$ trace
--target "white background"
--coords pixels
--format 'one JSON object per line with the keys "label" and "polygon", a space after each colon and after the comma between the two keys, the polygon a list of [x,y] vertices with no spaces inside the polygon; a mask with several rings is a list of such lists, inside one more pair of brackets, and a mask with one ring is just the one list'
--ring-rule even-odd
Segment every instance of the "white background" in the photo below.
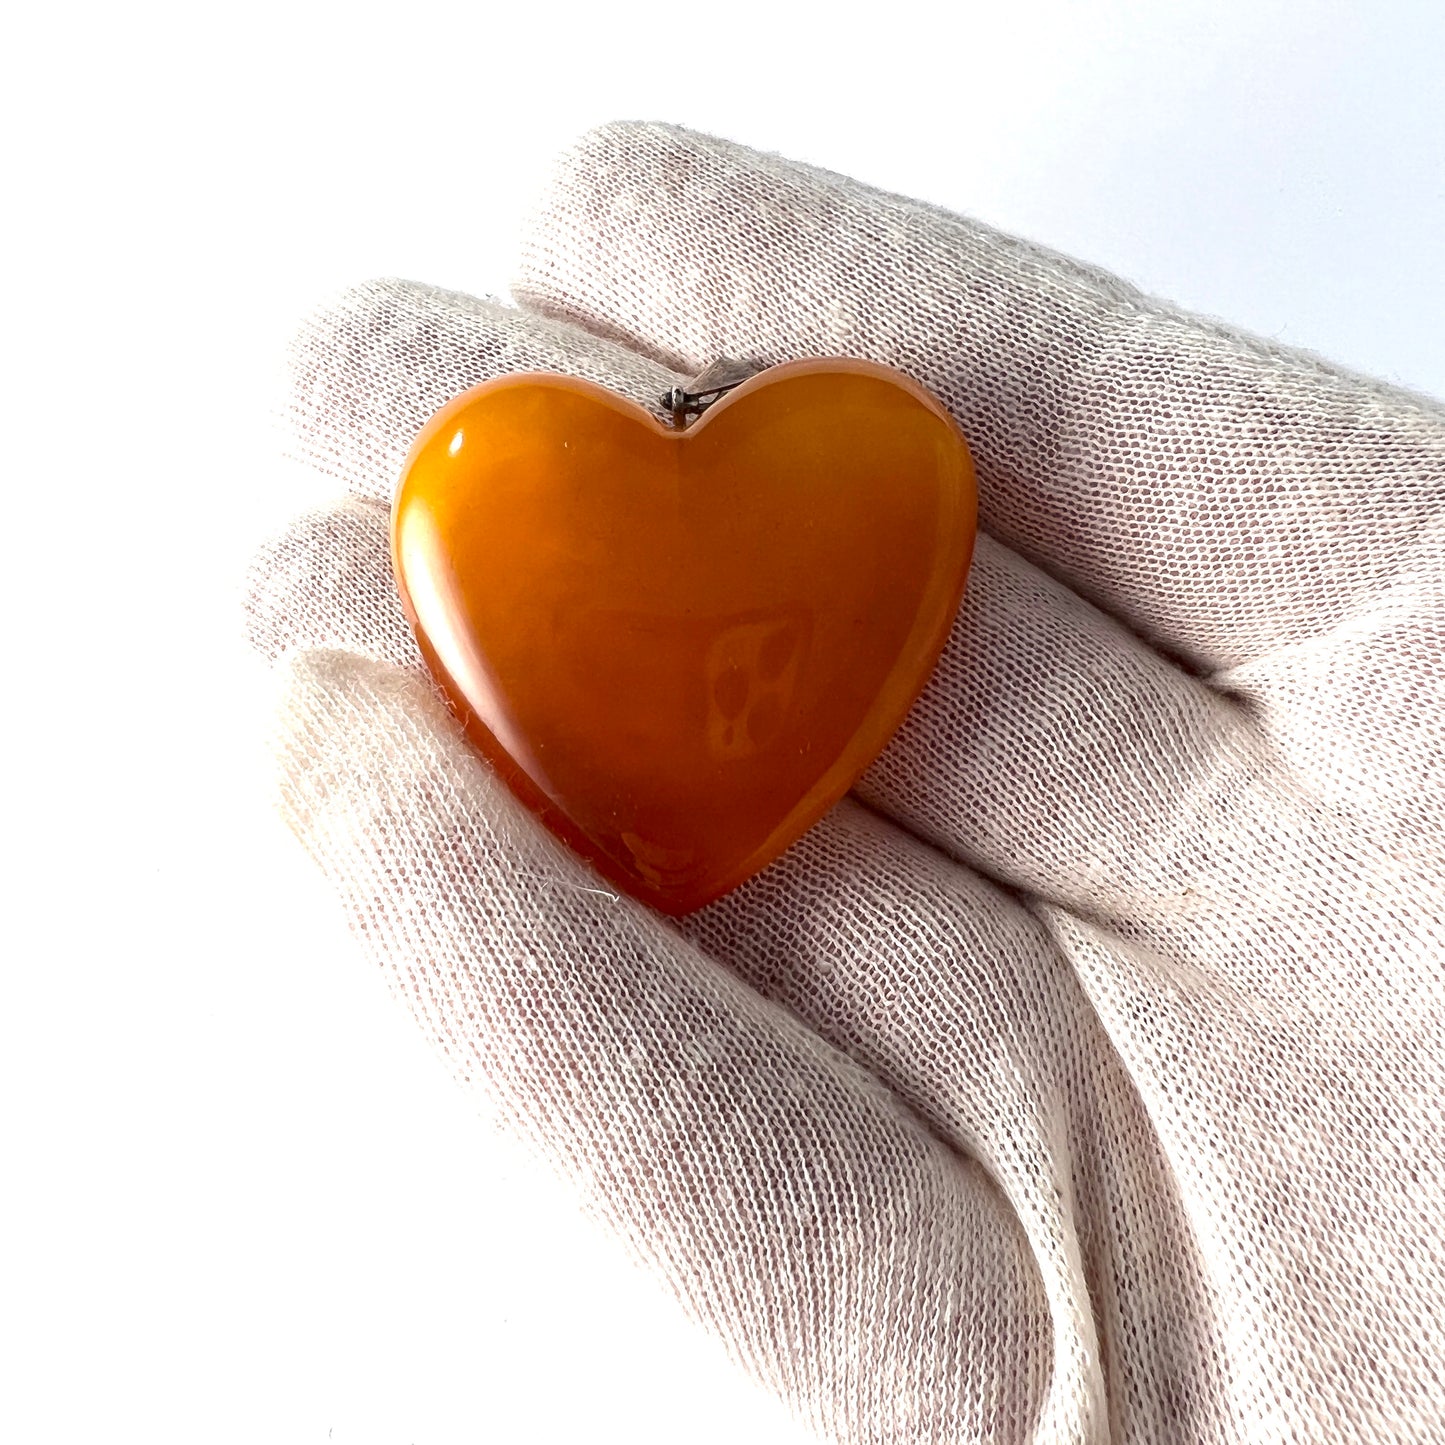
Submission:
{"label": "white background", "polygon": [[1445,395],[1445,23],[1436,4],[1240,0],[891,6],[554,4],[491,9],[482,4],[45,7],[5,26],[0,243],[10,264],[2,327],[8,658],[3,920],[3,1270],[0,1281],[0,1436],[18,1441],[656,1442],[795,1439],[775,1412],[536,1172],[474,1117],[404,1015],[354,953],[338,913],[275,820],[258,755],[268,680],[241,648],[237,590],[249,551],[329,486],[279,465],[268,426],[276,360],[299,315],[331,291],[383,273],[504,294],[518,216],[556,151],[593,123],[626,117],[677,120],[951,206],[1122,273],[1148,290],[1382,376]]}

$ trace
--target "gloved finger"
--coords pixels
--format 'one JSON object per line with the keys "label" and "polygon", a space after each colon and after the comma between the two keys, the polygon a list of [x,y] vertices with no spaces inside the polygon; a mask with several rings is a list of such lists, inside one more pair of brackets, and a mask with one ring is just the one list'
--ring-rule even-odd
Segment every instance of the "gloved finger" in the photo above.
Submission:
{"label": "gloved finger", "polygon": [[936,1138],[882,1085],[641,906],[600,891],[584,868],[537,827],[470,749],[422,676],[338,653],[298,653],[288,660],[277,752],[283,813],[337,891],[360,940],[481,1106],[528,1140],[743,1365],[830,1439],[873,1442],[1024,1438],[1041,1418],[1063,1436],[1089,1433],[1073,1402],[1050,1390],[1054,1345],[1048,1306],[1020,1224],[986,1171]]}
{"label": "gloved finger", "polygon": [[1114,1432],[1121,1439],[1196,1438],[1225,1410],[1243,1364],[1218,1319],[1215,1290],[1238,1281],[1213,1278],[1197,1232],[1222,1221],[1192,1219],[1159,1133],[1178,1121],[1151,1117],[1140,1088],[1158,1109],[1159,1089],[1146,1070],[1136,1084],[1068,959],[1034,910],[856,803],[847,801],[824,818],[773,866],[727,897],[680,922],[683,933],[877,1076],[941,1135],[984,1164],[1003,1189],[1028,1236],[1050,1304],[1056,1336],[1055,1388],[1079,1402],[1103,1392],[1105,1360]]}
{"label": "gloved finger", "polygon": [[304,514],[259,549],[248,570],[245,587],[244,616],[248,639],[255,650],[272,662],[291,649],[337,649],[408,667],[421,667],[423,662],[394,581],[390,552],[390,511],[383,503],[362,497],[349,497],[339,502]]}
{"label": "gloved finger", "polygon": [[290,346],[285,414],[293,457],[341,479],[356,496],[389,504],[410,446],[429,417],[452,397],[492,377],[514,372],[555,371],[595,381],[649,407],[681,377],[621,345],[596,339],[578,328],[498,303],[405,281],[379,280],[350,289],[308,317]]}
{"label": "gloved finger", "polygon": [[[1364,1420],[1433,1377],[1428,1349],[1394,1377],[1361,1378],[1352,1366],[1363,1332],[1402,1353],[1439,1311],[1438,1224],[1420,1205],[1442,1154],[1421,1144],[1438,1123],[1440,1036],[1441,902],[1417,876],[1359,875],[1363,860],[1318,835],[1284,857],[1246,905],[1221,911],[1207,894],[1186,902],[1172,930],[1114,930],[1056,908],[1025,907],[854,804],[825,818],[770,869],[681,925],[687,935],[858,1061],[998,1178],[1032,1242],[1060,1336],[1056,1380],[1080,1388],[1068,1362],[1107,1360],[1112,1436],[1141,1440],[1210,1438],[1243,1399],[1281,1400],[1286,1437],[1357,1408]],[[1360,1201],[1377,1247],[1361,1251],[1337,1229],[1344,1201]],[[1205,845],[1228,839],[1236,820],[1225,813],[1218,835],[1202,820]],[[1380,1260],[1412,1260],[1409,1271],[1381,1270]]]}
{"label": "gloved finger", "polygon": [[1210,672],[1328,633],[1418,561],[1424,523],[1445,510],[1445,407],[1171,309],[1109,276],[957,216],[800,164],[665,125],[617,124],[586,134],[560,162],[525,239],[514,294],[524,305],[634,346],[688,371],[721,354],[775,361],[813,353],[859,355],[901,368],[931,388],[957,416],[979,463],[981,520],[992,533],[1157,644]]}
{"label": "gloved finger", "polygon": [[[980,537],[965,600],[936,672],[901,729],[856,790],[871,806],[943,851],[1016,889],[1121,924],[1160,927],[1175,919],[1184,897],[1198,910],[1202,868],[1209,868],[1209,895],[1222,907],[1246,904],[1257,894],[1257,878],[1216,849],[1192,859],[1190,875],[1179,872],[1180,850],[1167,840],[1202,837],[1199,822],[1219,807],[1240,806],[1243,758],[1259,771],[1268,768],[1248,719],[1206,687],[1172,667],[1105,616],[989,537]],[[259,556],[249,579],[248,615],[253,639],[269,656],[300,647],[336,647],[378,659],[418,666],[418,654],[391,577],[388,512],[380,505],[355,499],[307,517]]]}

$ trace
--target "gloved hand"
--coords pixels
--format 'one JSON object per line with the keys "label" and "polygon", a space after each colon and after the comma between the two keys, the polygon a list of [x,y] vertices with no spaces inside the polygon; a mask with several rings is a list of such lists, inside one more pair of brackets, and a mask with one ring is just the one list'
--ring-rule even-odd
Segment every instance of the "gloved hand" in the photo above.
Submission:
{"label": "gloved hand", "polygon": [[[294,449],[346,485],[348,500],[302,519],[256,562],[249,605],[253,639],[289,671],[277,756],[285,816],[338,892],[360,939],[483,1107],[525,1135],[709,1330],[825,1437],[846,1441],[1427,1439],[1445,1437],[1445,764],[1445,408],[1155,303],[1116,280],[954,216],[811,169],[665,126],[613,125],[586,136],[560,164],[524,243],[514,309],[396,281],[361,286],[310,320],[292,354]],[[510,369],[565,370],[647,403],[718,354],[773,360],[832,353],[867,357],[908,371],[954,410],[978,460],[983,530],[962,611],[940,666],[905,726],[856,791],[773,866],[725,900],[675,924],[604,888],[533,822],[469,749],[421,668],[390,577],[387,506],[409,443],[432,411],[463,388]]]}

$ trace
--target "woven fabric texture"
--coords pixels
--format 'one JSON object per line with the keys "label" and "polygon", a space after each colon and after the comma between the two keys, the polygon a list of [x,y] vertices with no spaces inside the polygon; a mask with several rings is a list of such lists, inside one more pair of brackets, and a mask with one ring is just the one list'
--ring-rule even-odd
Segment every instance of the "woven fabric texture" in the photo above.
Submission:
{"label": "woven fabric texture", "polygon": [[[346,499],[300,520],[256,559],[248,598],[251,637],[285,672],[276,748],[281,805],[375,958],[481,1107],[522,1134],[702,1324],[823,1438],[848,1442],[1429,1440],[1445,1433],[1445,407],[1187,315],[1074,262],[905,198],[674,127],[627,124],[592,131],[561,159],[526,232],[512,307],[396,281],[360,286],[315,313],[292,349],[289,406],[295,454],[340,479]],[[465,386],[510,370],[561,370],[602,382],[644,403],[718,354],[776,361],[815,354],[860,356],[901,368],[933,390],[957,416],[979,463],[983,531],[963,609],[938,670],[907,722],[856,791],[777,863],[728,898],[675,925],[609,892],[531,821],[468,748],[422,670],[390,577],[387,507],[408,445],[432,411]]]}

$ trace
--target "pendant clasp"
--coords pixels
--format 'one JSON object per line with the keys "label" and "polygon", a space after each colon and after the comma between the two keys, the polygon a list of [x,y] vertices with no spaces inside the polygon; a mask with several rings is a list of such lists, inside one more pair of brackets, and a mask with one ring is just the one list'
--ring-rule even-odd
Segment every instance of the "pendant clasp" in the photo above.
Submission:
{"label": "pendant clasp", "polygon": [[682,430],[690,418],[699,415],[728,392],[766,368],[760,363],[729,358],[719,358],[711,363],[685,385],[675,386],[661,396],[660,403],[669,413],[674,427]]}

